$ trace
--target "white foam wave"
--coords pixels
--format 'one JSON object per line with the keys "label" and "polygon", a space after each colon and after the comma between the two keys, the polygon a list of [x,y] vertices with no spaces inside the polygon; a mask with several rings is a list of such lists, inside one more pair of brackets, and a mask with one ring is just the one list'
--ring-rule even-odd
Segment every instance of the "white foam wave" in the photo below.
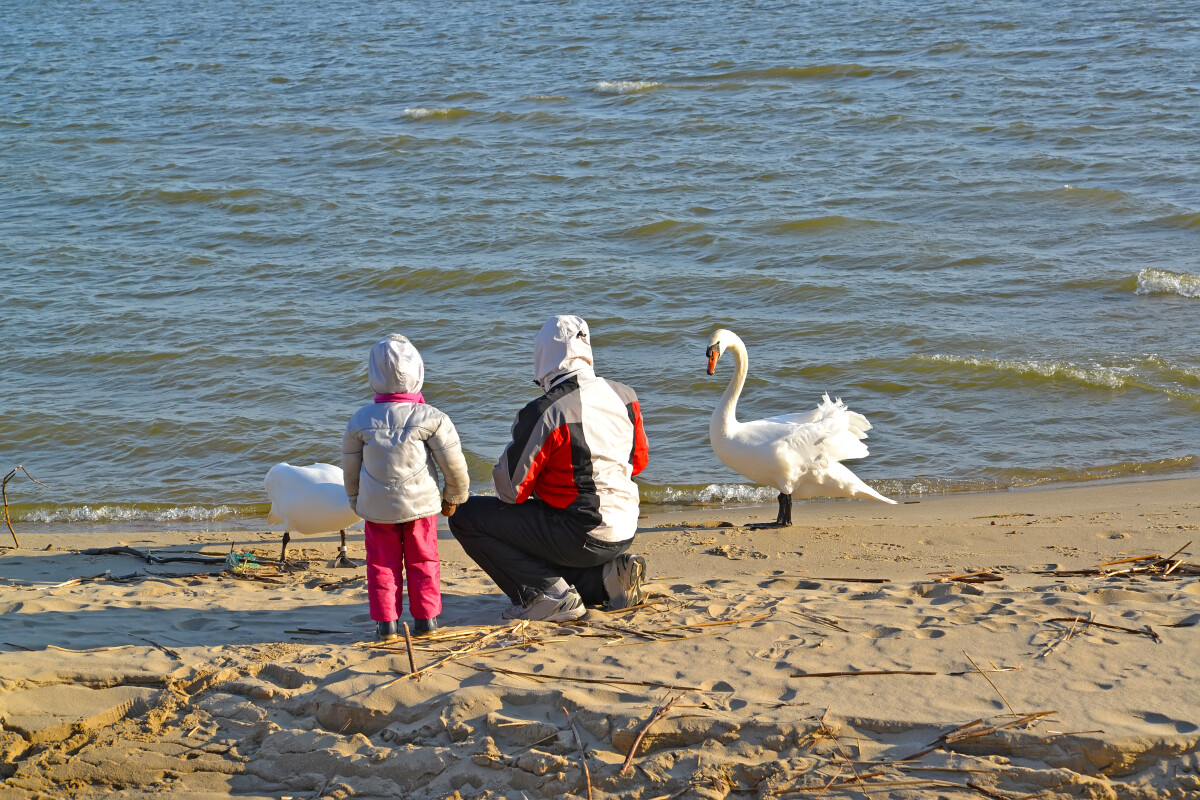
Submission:
{"label": "white foam wave", "polygon": [[1191,298],[1200,297],[1200,275],[1172,272],[1167,270],[1144,268],[1138,273],[1136,294],[1174,294]]}
{"label": "white foam wave", "polygon": [[696,504],[757,504],[775,501],[779,491],[773,488],[744,485],[731,485],[711,484],[702,488],[694,488],[676,489],[672,487],[664,487],[659,498],[646,498],[652,502],[685,505]]}
{"label": "white foam wave", "polygon": [[239,516],[238,509],[225,505],[214,507],[192,506],[157,508],[142,508],[118,505],[103,505],[99,506],[72,506],[33,510],[22,516],[22,521],[38,523],[99,523],[122,522],[187,522],[229,520]]}
{"label": "white foam wave", "polygon": [[595,84],[596,91],[603,94],[631,94],[645,91],[660,87],[665,85],[659,82],[645,81],[602,81]]}
{"label": "white foam wave", "polygon": [[413,119],[420,119],[442,117],[448,117],[463,113],[461,109],[446,108],[408,107],[403,110],[401,116]]}
{"label": "white foam wave", "polygon": [[1111,388],[1119,388],[1129,385],[1133,368],[1096,366],[1087,367],[1068,362],[1009,359],[994,359],[970,356],[965,357],[940,354],[930,356],[917,356],[922,360],[962,365],[997,371],[1014,373],[1019,375],[1058,379],[1068,379],[1088,384]]}

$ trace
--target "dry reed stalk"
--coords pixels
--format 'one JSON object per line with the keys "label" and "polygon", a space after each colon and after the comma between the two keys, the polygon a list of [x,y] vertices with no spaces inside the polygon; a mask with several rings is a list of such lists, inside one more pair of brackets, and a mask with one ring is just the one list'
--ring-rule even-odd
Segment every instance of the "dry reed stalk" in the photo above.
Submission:
{"label": "dry reed stalk", "polygon": [[1063,622],[1067,621],[1076,622],[1083,622],[1090,626],[1119,631],[1150,637],[1157,642],[1162,642],[1161,638],[1148,623],[1144,629],[1134,629],[1126,627],[1097,622],[1091,619],[1076,616],[1072,617],[1051,618],[1045,621],[1050,622]]}
{"label": "dry reed stalk", "polygon": [[1133,557],[1102,562],[1097,566],[1102,567],[1113,566],[1120,564],[1151,560],[1161,560],[1161,556],[1157,554],[1152,554],[1143,556]]}
{"label": "dry reed stalk", "polygon": [[713,638],[725,635],[724,632],[717,632],[696,634],[690,635],[682,635],[670,638],[657,638],[640,641],[628,642],[609,642],[602,646],[606,647],[618,647],[641,646],[653,643],[666,642],[672,643],[695,638]]}
{"label": "dry reed stalk", "polygon": [[959,726],[939,736],[938,739],[922,750],[897,760],[908,761],[917,759],[946,746],[966,739],[982,737],[1001,730],[1038,720],[1057,713],[1057,711],[1041,711],[1028,713],[1006,723],[993,725],[988,725],[983,717]]}
{"label": "dry reed stalk", "polygon": [[635,756],[644,738],[652,726],[669,712],[670,708],[684,695],[680,694],[656,709],[639,731],[632,744],[618,775],[624,777],[628,772]]}
{"label": "dry reed stalk", "polygon": [[956,671],[944,673],[947,676],[952,676],[956,677],[974,674],[978,672],[993,673],[1019,671],[1023,668],[1019,665],[1015,667],[997,667],[993,664],[991,670],[980,670],[977,668],[969,670]]}
{"label": "dry reed stalk", "polygon": [[1003,576],[991,571],[986,570],[954,575],[947,575],[943,578],[946,580],[970,583],[995,582],[1004,580]]}
{"label": "dry reed stalk", "polygon": [[588,800],[592,800],[593,794],[590,772],[586,759],[586,753],[583,740],[578,728],[566,707],[562,706],[563,710],[569,725],[575,737],[579,753],[579,759],[585,779]]}
{"label": "dry reed stalk", "polygon": [[148,638],[133,634],[127,634],[135,638],[141,640],[153,646],[168,655],[182,662],[184,660],[178,652],[170,648],[168,648]]}
{"label": "dry reed stalk", "polygon": [[484,635],[475,641],[451,651],[444,657],[406,675],[400,676],[380,688],[386,688],[402,680],[413,677],[417,677],[441,665],[464,656],[482,647],[484,643],[506,633],[522,634],[528,626],[528,621],[524,620],[519,624],[512,626],[499,627]]}
{"label": "dry reed stalk", "polygon": [[820,617],[793,610],[790,612],[811,621],[828,626],[842,632],[849,632],[833,621]]}
{"label": "dry reed stalk", "polygon": [[22,465],[19,464],[5,476],[0,484],[0,493],[3,499],[4,514],[6,523],[14,542],[14,548],[19,549],[19,541],[11,522],[9,511],[7,496],[7,485],[11,479],[15,476],[18,470],[25,473],[28,478],[38,484],[46,488],[51,488],[34,478]]}
{"label": "dry reed stalk", "polygon": [[609,684],[639,686],[684,691],[706,692],[703,688],[646,681],[641,681],[612,678],[587,678],[541,673],[524,672],[497,667],[485,667],[463,664],[469,668],[481,672],[490,672],[540,680],[558,680],[594,684]]}
{"label": "dry reed stalk", "polygon": [[1000,697],[1013,716],[1018,716],[1014,709],[991,679],[984,673],[967,653],[963,651],[964,655],[979,674],[984,677]]}
{"label": "dry reed stalk", "polygon": [[819,581],[845,582],[866,583],[890,583],[892,579],[882,578],[868,578],[846,577],[814,577],[808,579]]}
{"label": "dry reed stalk", "polygon": [[812,673],[800,673],[789,675],[793,678],[821,678],[853,676],[911,675],[922,676],[932,676],[941,674],[933,671],[880,670],[866,670],[862,671],[843,671]]}

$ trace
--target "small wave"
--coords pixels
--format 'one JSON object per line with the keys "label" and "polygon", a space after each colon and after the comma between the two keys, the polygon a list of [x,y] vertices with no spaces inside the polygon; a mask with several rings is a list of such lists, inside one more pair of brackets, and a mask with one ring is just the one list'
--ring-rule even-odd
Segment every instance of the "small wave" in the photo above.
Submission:
{"label": "small wave", "polygon": [[704,231],[705,227],[702,223],[694,222],[683,222],[670,219],[666,219],[658,222],[630,227],[621,231],[622,236],[635,239],[673,238],[683,235],[700,233]]}
{"label": "small wave", "polygon": [[1200,228],[1200,213],[1195,214],[1175,214],[1155,220],[1155,224],[1163,228],[1180,229],[1191,229]]}
{"label": "small wave", "polygon": [[643,92],[666,86],[662,83],[651,81],[600,81],[595,84],[594,88],[598,93],[623,95]]}
{"label": "small wave", "polygon": [[470,109],[456,108],[457,107],[441,108],[410,107],[403,109],[401,116],[414,120],[431,119],[456,119],[461,118],[473,113]]}
{"label": "small wave", "polygon": [[750,80],[804,80],[847,77],[860,78],[870,77],[879,74],[899,74],[896,69],[870,67],[854,63],[847,64],[823,64],[798,67],[783,67],[764,69],[742,70],[706,76],[700,80]]}
{"label": "small wave", "polygon": [[829,231],[848,230],[863,228],[881,227],[891,224],[874,220],[847,217],[839,215],[829,215],[817,217],[791,220],[780,220],[766,223],[761,227],[767,234],[780,235],[822,233]]}
{"label": "small wave", "polygon": [[1150,268],[1146,268],[1141,270],[1137,276],[1137,283],[1136,294],[1173,294],[1191,298],[1200,297],[1200,275],[1181,273],[1175,273],[1170,271]]}
{"label": "small wave", "polygon": [[1082,187],[1070,184],[1064,184],[1060,192],[1069,202],[1077,205],[1090,206],[1107,209],[1111,211],[1135,211],[1141,209],[1144,204],[1138,197],[1124,191],[1091,187]]}
{"label": "small wave", "polygon": [[1084,367],[1070,362],[986,358],[973,356],[957,356],[937,354],[931,356],[919,355],[915,357],[918,362],[940,363],[952,366],[965,367],[973,370],[1003,372],[1025,377],[1049,378],[1055,380],[1067,380],[1093,386],[1116,389],[1138,384],[1131,377],[1128,369],[1099,366]]}

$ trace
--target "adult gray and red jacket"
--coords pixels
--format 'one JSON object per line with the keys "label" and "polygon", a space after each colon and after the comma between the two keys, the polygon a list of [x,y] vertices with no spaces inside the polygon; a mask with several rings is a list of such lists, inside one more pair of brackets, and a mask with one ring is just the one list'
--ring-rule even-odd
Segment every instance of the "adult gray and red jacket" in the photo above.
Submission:
{"label": "adult gray and red jacket", "polygon": [[627,385],[596,376],[591,365],[591,349],[586,322],[577,317],[561,316],[550,319],[535,339],[535,376],[546,393],[520,410],[512,427],[512,437],[492,475],[497,497],[507,503],[521,503],[533,497],[568,513],[588,535],[603,541],[622,541],[634,537],[639,510],[638,487],[631,478],[642,471],[648,463],[648,447],[637,394]]}

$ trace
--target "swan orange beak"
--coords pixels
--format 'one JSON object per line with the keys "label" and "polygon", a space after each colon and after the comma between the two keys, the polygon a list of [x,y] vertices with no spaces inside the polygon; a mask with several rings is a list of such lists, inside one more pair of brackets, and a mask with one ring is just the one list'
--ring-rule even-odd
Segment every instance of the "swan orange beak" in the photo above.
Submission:
{"label": "swan orange beak", "polygon": [[708,363],[707,370],[707,374],[711,376],[715,373],[716,364],[720,356],[719,350],[714,346],[710,346],[707,350]]}

